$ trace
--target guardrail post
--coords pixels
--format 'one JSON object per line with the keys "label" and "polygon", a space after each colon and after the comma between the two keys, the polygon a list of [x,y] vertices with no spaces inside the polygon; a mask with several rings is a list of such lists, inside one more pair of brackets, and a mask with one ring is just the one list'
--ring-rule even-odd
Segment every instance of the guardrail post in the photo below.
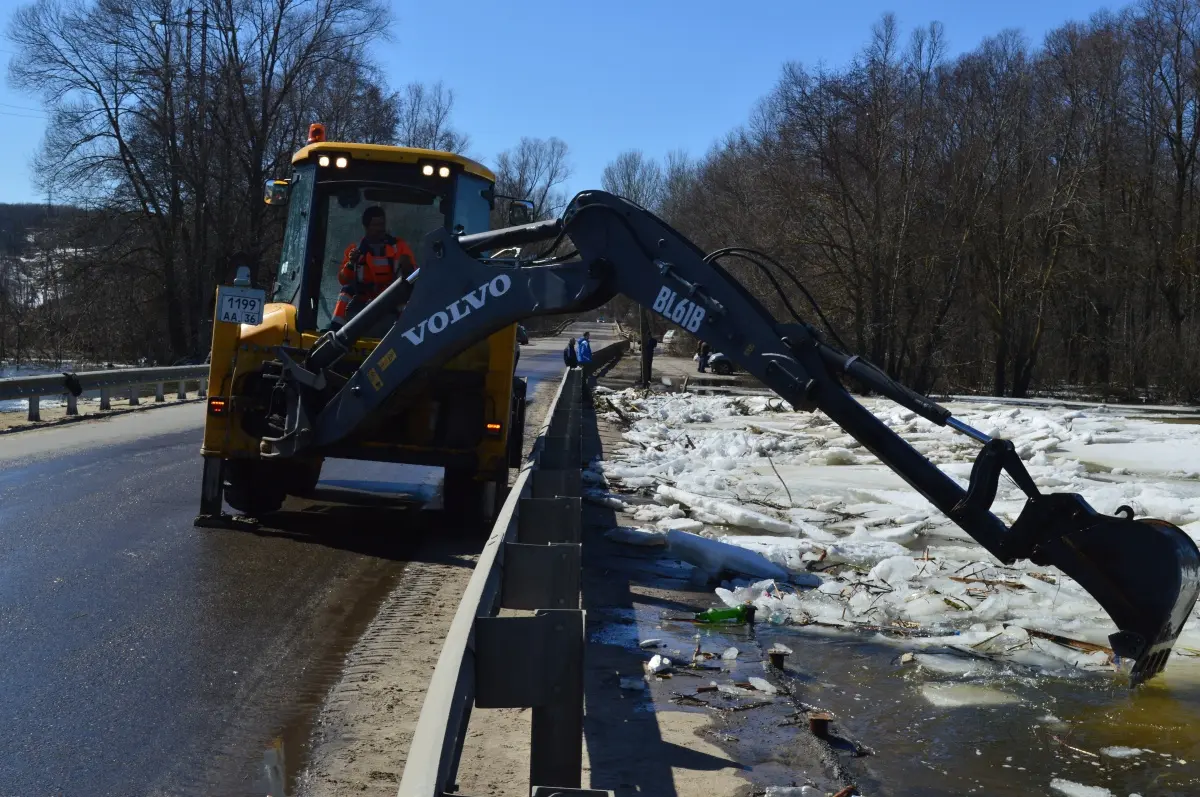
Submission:
{"label": "guardrail post", "polygon": [[203,398],[207,397],[207,390],[208,382],[207,378],[201,378],[199,381],[199,386],[198,397]]}
{"label": "guardrail post", "polygon": [[165,402],[165,383],[159,381],[156,385],[155,403],[160,403]]}
{"label": "guardrail post", "polygon": [[185,400],[187,398],[186,383],[184,380],[180,380],[178,383],[177,399],[181,400]]}
{"label": "guardrail post", "polygon": [[131,385],[129,389],[129,405],[139,405],[139,385]]}
{"label": "guardrail post", "polygon": [[67,407],[66,414],[69,416],[78,416],[78,408],[77,404],[78,400],[74,393],[67,392]]}
{"label": "guardrail post", "polygon": [[479,617],[475,624],[477,654],[475,662],[476,691],[475,703],[478,708],[532,708],[530,787],[543,786],[579,789],[582,779],[583,701],[584,610],[540,610],[532,617]]}
{"label": "guardrail post", "polygon": [[519,500],[517,520],[517,541],[526,544],[576,543],[581,542],[581,499],[577,497],[558,497],[554,498],[523,498]]}
{"label": "guardrail post", "polygon": [[40,415],[40,396],[35,395],[28,398],[28,412],[27,419],[31,422],[37,422],[41,420]]}
{"label": "guardrail post", "polygon": [[100,395],[100,410],[111,410],[111,394],[109,388],[101,388]]}

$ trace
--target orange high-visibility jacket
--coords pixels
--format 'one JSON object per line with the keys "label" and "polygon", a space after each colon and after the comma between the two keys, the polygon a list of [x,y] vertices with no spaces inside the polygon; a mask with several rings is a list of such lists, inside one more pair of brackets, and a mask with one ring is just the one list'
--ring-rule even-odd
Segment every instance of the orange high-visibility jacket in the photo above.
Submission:
{"label": "orange high-visibility jacket", "polygon": [[334,317],[344,320],[349,306],[357,296],[359,306],[375,298],[398,277],[405,278],[415,269],[415,257],[407,242],[387,234],[379,243],[368,242],[365,238],[358,243],[347,246],[338,275],[339,281],[343,286],[334,311]]}

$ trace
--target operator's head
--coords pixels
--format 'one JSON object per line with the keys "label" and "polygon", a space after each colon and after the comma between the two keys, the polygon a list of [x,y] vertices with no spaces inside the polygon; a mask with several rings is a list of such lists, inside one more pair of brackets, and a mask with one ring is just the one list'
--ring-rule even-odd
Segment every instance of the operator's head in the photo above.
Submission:
{"label": "operator's head", "polygon": [[386,220],[384,210],[378,206],[371,206],[365,210],[362,217],[362,221],[365,231],[366,237],[373,240],[377,240],[383,236],[386,230]]}
{"label": "operator's head", "polygon": [[585,339],[590,341],[590,331],[585,331],[582,336],[584,340]]}

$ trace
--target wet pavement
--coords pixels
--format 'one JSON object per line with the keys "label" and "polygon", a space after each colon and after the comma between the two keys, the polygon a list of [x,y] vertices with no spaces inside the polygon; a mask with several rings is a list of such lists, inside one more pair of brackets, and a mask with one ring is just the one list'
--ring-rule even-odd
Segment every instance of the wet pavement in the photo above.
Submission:
{"label": "wet pavement", "polygon": [[[421,510],[440,482],[440,469],[329,460],[314,501],[289,500],[282,511],[256,531],[196,529],[191,525],[199,506],[201,404],[124,415],[100,421],[0,437],[0,773],[0,794],[191,794],[260,795],[267,793],[283,749],[288,770],[300,767],[311,720],[342,668],[344,657],[410,561],[422,560],[422,537],[438,531],[438,511]],[[524,348],[518,371],[536,381],[561,375],[560,342]]]}

